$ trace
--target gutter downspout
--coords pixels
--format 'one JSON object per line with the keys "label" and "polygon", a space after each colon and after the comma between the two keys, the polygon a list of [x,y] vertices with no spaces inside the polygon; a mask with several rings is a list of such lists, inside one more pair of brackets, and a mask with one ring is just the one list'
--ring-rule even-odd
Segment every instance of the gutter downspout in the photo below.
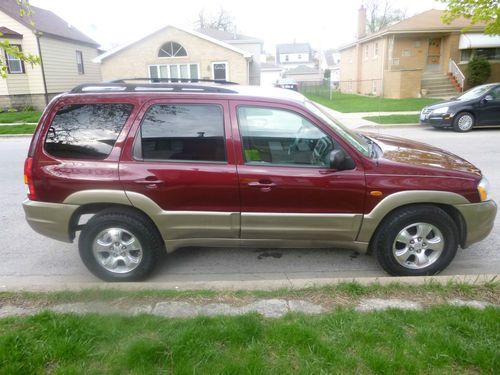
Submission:
{"label": "gutter downspout", "polygon": [[37,40],[38,53],[40,58],[40,63],[44,88],[44,92],[45,104],[47,106],[49,102],[48,97],[48,93],[46,80],[42,55],[41,51],[40,42],[40,33],[35,32],[35,33]]}

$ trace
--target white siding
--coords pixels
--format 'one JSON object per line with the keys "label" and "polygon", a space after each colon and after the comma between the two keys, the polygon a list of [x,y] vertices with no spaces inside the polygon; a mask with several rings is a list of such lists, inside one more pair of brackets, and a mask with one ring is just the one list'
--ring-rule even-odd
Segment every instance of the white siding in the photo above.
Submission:
{"label": "white siding", "polygon": [[[101,80],[100,65],[90,61],[98,55],[97,49],[84,45],[75,42],[65,41],[45,36],[40,37],[41,52],[43,60],[48,93],[57,93],[67,91],[76,86],[83,83],[100,82]],[[84,69],[84,74],[79,74],[76,59],[76,53],[77,49],[83,53]]]}
{"label": "white siding", "polygon": [[[25,64],[25,74],[13,74],[9,75],[4,84],[0,84],[0,95],[31,94],[43,94],[44,92],[43,82],[40,65],[31,66],[30,64]],[[23,25],[1,11],[0,12],[0,25],[6,27],[23,35],[23,39],[11,39],[10,42],[14,44],[21,44],[23,52],[29,53],[34,55],[38,55],[38,46],[36,38],[31,29]],[[5,52],[1,51],[2,55]]]}

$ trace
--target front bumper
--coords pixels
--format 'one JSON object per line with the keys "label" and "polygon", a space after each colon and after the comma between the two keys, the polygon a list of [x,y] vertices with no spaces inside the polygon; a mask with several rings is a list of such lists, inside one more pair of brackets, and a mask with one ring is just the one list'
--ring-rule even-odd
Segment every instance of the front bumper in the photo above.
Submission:
{"label": "front bumper", "polygon": [[466,233],[463,247],[465,248],[476,242],[480,241],[489,235],[493,227],[497,211],[497,204],[492,200],[480,203],[457,205],[454,206],[461,214],[465,221]]}
{"label": "front bumper", "polygon": [[432,115],[432,114],[428,117],[423,117],[421,114],[420,119],[420,124],[423,125],[431,125],[435,127],[451,127],[453,123],[453,115],[448,114],[440,115]]}
{"label": "front bumper", "polygon": [[71,243],[73,239],[70,235],[69,224],[73,214],[79,206],[75,205],[34,201],[27,199],[23,203],[23,208],[25,212],[26,220],[33,230],[45,236],[61,241]]}

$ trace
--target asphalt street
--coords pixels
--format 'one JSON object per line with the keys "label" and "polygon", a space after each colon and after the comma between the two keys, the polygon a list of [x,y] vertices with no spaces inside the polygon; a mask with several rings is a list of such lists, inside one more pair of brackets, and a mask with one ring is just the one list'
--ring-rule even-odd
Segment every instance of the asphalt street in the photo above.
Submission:
{"label": "asphalt street", "polygon": [[[252,281],[306,279],[368,277],[387,276],[373,257],[357,254],[351,251],[332,249],[249,249],[187,248],[170,255],[149,280],[155,282]],[[0,142],[0,239],[2,246],[0,268],[0,283],[53,283],[94,282],[99,281],[86,270],[79,258],[76,244],[67,244],[46,238],[32,231],[25,220],[21,204],[26,194],[26,188],[23,183],[23,166],[30,138],[12,137],[1,137]],[[448,150],[472,162],[480,168],[491,182],[493,199],[500,202],[500,129],[483,129],[461,134],[449,131],[412,127],[371,128],[370,131],[404,137],[431,144]],[[443,275],[489,274],[500,272],[500,218],[497,217],[494,230],[488,238],[464,250],[460,250],[451,265],[444,271]]]}

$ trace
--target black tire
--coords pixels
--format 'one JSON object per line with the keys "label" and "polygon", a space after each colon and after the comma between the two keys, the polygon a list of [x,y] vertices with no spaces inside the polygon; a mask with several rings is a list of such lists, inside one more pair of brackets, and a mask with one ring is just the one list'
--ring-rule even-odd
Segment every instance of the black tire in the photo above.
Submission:
{"label": "black tire", "polygon": [[[453,127],[454,131],[459,132],[467,132],[471,130],[474,126],[475,124],[475,118],[473,114],[469,112],[462,112],[458,114],[457,114],[453,121]],[[461,124],[461,121],[466,123],[466,125]],[[464,120],[468,120],[469,121],[464,121]]]}
{"label": "black tire", "polygon": [[[92,217],[82,229],[79,239],[79,251],[81,259],[90,272],[101,279],[107,281],[121,282],[142,280],[152,272],[156,264],[162,257],[165,253],[162,239],[153,223],[141,215],[130,210],[113,208],[104,210]],[[120,267],[122,272],[114,272],[104,267],[97,258],[100,255],[95,255],[93,247],[98,235],[111,228],[121,229],[122,233],[131,234],[137,239],[138,243],[134,242],[141,250],[131,250],[130,253],[135,252],[137,262],[131,267],[136,267],[129,271],[127,266],[124,261],[120,260],[114,262]],[[115,260],[121,255],[116,253]],[[111,252],[107,256],[111,256]]]}
{"label": "black tire", "polygon": [[[428,205],[420,205],[396,210],[385,218],[379,227],[372,241],[372,249],[379,263],[386,272],[394,276],[420,276],[437,274],[446,268],[454,258],[458,248],[458,232],[457,225],[449,215],[439,207]],[[417,241],[417,237],[411,237],[415,245],[402,246],[404,241],[399,242],[396,238],[410,238],[405,236],[397,237],[401,233],[417,236],[417,228],[433,228],[426,238]],[[429,244],[424,241],[432,242],[441,237],[444,243],[440,251],[433,251],[430,247],[438,249],[437,245]],[[425,262],[420,265],[416,264],[420,261],[420,256],[434,261],[425,267]],[[403,265],[399,263],[410,253]],[[397,252],[400,257],[400,262],[396,258]],[[430,248],[421,248],[422,244]]]}

